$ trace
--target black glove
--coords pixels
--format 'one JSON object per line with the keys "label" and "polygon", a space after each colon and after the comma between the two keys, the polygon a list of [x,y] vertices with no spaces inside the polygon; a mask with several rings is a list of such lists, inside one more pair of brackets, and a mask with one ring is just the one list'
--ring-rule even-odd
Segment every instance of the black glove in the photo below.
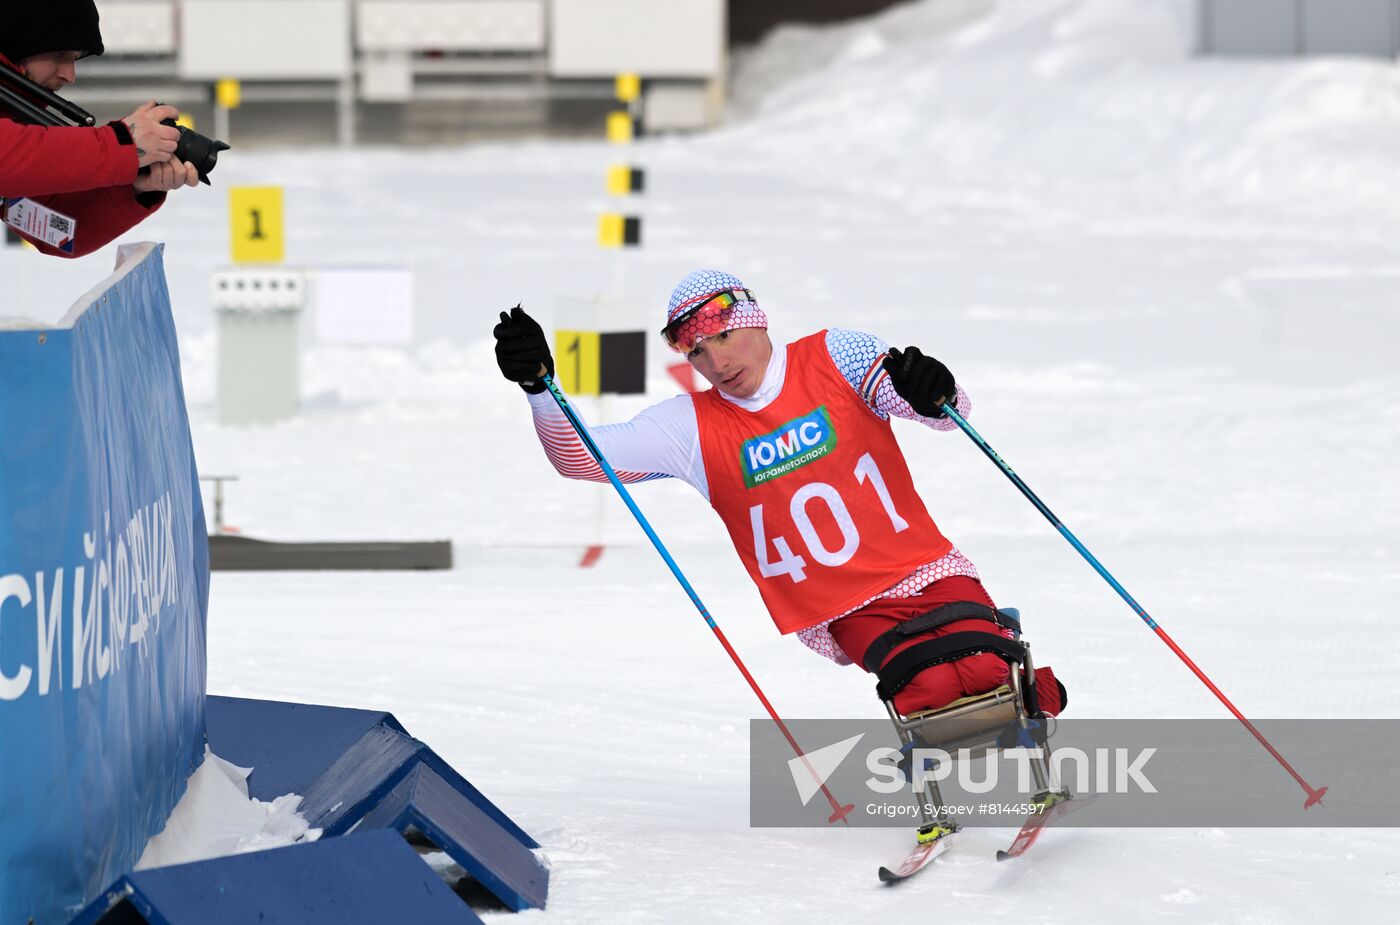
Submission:
{"label": "black glove", "polygon": [[902,351],[892,348],[883,362],[883,367],[889,374],[891,383],[897,394],[904,398],[916,413],[926,417],[946,417],[940,406],[945,402],[952,403],[956,400],[956,384],[953,376],[946,366],[935,358],[924,356],[917,347],[911,346]]}
{"label": "black glove", "polygon": [[500,322],[493,329],[496,345],[495,349],[498,365],[506,378],[520,385],[527,393],[538,394],[547,388],[540,376],[540,367],[544,366],[552,378],[555,368],[547,339],[540,325],[517,304],[509,313],[500,312]]}

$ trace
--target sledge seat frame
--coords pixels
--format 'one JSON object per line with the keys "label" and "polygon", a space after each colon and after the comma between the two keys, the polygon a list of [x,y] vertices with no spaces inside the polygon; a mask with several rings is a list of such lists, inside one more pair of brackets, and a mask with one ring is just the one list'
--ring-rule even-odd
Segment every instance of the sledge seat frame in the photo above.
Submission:
{"label": "sledge seat frame", "polygon": [[[1034,705],[1034,667],[1028,641],[1018,638],[1019,659],[1008,650],[995,652],[1008,664],[1009,682],[987,692],[963,697],[939,707],[901,715],[894,706],[892,694],[882,700],[900,738],[901,751],[912,758],[914,748],[937,748],[945,751],[955,760],[961,760],[960,750],[966,749],[968,761],[984,757],[990,749],[1027,745],[1040,747],[1040,756],[1031,756],[1030,765],[1038,796],[1060,790],[1050,758],[1051,752],[1044,726],[1045,718]],[[940,828],[955,832],[960,826],[948,818],[936,781],[925,778],[922,783],[926,800],[918,803],[922,834]],[[1003,613],[1020,618],[1016,610],[1008,608]],[[912,770],[912,762],[905,761],[906,773]],[[931,804],[937,812],[928,811]],[[889,687],[882,684],[882,693]]]}

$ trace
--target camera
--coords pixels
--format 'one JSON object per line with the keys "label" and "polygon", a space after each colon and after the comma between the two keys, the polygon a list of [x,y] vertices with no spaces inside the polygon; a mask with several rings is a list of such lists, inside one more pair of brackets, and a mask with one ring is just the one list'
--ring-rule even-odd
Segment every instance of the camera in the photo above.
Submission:
{"label": "camera", "polygon": [[201,182],[211,186],[208,175],[216,166],[219,152],[230,149],[230,145],[220,140],[209,138],[183,126],[178,125],[174,119],[164,119],[162,124],[178,128],[180,135],[174,157],[184,162],[194,165]]}

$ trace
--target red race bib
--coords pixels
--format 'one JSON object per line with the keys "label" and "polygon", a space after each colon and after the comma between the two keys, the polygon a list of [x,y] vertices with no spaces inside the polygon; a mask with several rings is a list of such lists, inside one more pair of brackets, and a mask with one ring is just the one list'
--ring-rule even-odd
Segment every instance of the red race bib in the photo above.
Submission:
{"label": "red race bib", "polygon": [[835,366],[827,350],[824,330],[788,345],[786,377],[779,397],[759,412],[750,412],[724,400],[715,389],[694,395],[701,449],[711,500],[779,630],[785,635],[853,610],[951,549],[919,497],[890,425],[865,404]]}

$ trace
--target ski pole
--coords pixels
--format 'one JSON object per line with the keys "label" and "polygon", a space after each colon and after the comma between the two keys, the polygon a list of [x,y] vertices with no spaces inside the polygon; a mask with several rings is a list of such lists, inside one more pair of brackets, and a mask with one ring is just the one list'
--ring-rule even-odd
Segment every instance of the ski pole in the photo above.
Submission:
{"label": "ski pole", "polygon": [[675,577],[795,752],[827,798],[833,810],[829,823],[840,821],[847,825],[846,817],[854,808],[853,804],[841,805],[828,788],[728,640],[645,517],[640,510],[591,436],[587,428],[546,370],[542,366],[540,375],[552,396],[589,452],[598,463],[609,480]]}
{"label": "ski pole", "polygon": [[1248,730],[1254,737],[1281,765],[1306,792],[1305,810],[1321,801],[1328,787],[1314,789],[1304,779],[1178,645],[1167,634],[1149,614],[1026,484],[972,426],[946,401],[941,408],[1003,472],[1019,490],[1105,580],[1134,611]]}

